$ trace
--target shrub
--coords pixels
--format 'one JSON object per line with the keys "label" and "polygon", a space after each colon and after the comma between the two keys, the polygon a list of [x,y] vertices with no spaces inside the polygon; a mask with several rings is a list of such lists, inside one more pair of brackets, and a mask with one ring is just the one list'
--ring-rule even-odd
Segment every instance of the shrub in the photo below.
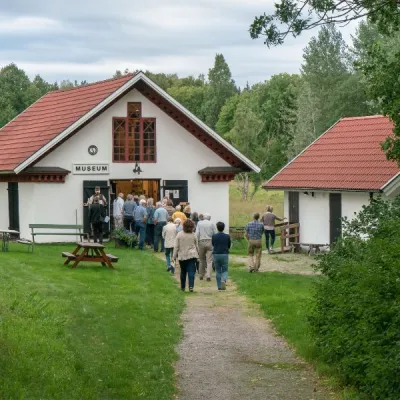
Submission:
{"label": "shrub", "polygon": [[116,229],[112,232],[112,236],[114,239],[124,243],[127,247],[133,247],[137,246],[138,243],[138,239],[136,234],[125,229],[125,228],[121,227]]}
{"label": "shrub", "polygon": [[398,399],[400,391],[400,227],[400,202],[398,198],[391,203],[378,198],[365,207],[353,221],[343,221],[344,231],[343,237],[336,245],[329,254],[322,256],[317,267],[322,271],[323,275],[316,287],[313,308],[308,318],[321,357],[336,368],[344,383],[354,385],[369,398],[378,399]]}

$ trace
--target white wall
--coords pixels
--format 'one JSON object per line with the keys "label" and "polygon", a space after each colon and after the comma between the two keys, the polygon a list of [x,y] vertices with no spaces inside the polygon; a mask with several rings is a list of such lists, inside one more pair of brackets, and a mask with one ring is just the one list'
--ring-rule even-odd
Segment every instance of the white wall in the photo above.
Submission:
{"label": "white wall", "polygon": [[[318,191],[320,192],[314,192],[314,198],[310,193],[306,195],[302,192],[299,193],[299,209],[300,231],[300,239],[301,243],[309,243],[322,244],[330,242],[330,225],[329,202],[329,192]],[[346,217],[350,220],[361,210],[363,205],[369,204],[369,193],[365,192],[341,192],[342,198],[342,217]],[[284,202],[285,216],[289,216],[288,193],[289,192],[285,191],[284,198]]]}
{"label": "white wall", "polygon": [[0,218],[0,229],[8,229],[9,225],[9,217],[8,196],[8,183],[0,183],[0,203],[1,207]]}
{"label": "white wall", "polygon": [[369,193],[365,192],[343,192],[342,195],[342,217],[346,217],[350,220],[354,218],[355,214],[361,211],[363,205],[369,205]]}
{"label": "white wall", "polygon": [[[122,99],[107,110],[96,119],[38,163],[36,166],[56,166],[72,171],[72,164],[88,162],[99,163],[110,163],[110,175],[68,175],[64,184],[47,183],[27,184],[20,184],[20,188],[35,194],[28,200],[35,203],[34,207],[20,197],[21,221],[21,235],[31,235],[26,230],[30,223],[56,223],[75,224],[75,210],[77,210],[79,224],[83,223],[83,212],[82,201],[84,180],[144,179],[179,180],[188,180],[188,197],[194,212],[211,212],[213,222],[221,220],[229,227],[229,183],[202,183],[198,171],[208,166],[228,166],[227,163],[137,91],[133,90]],[[129,100],[142,102],[142,117],[156,117],[157,163],[139,163],[143,172],[138,176],[131,173],[135,163],[112,163],[112,117],[125,117]],[[41,241],[62,241],[63,236],[44,236]],[[87,150],[90,145],[95,145],[99,148],[96,156],[90,156]]]}

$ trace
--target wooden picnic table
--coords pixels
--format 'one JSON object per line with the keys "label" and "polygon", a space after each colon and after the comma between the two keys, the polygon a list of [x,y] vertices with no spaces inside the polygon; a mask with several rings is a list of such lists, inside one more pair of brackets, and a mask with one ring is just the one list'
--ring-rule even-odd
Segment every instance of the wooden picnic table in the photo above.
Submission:
{"label": "wooden picnic table", "polygon": [[77,246],[72,253],[68,252],[62,252],[62,256],[68,258],[63,264],[68,265],[71,261],[75,261],[71,268],[76,268],[80,262],[100,262],[103,266],[107,266],[109,268],[114,269],[112,262],[117,262],[119,258],[110,254],[106,254],[104,251],[105,247],[101,244],[97,243],[83,242],[76,242]]}
{"label": "wooden picnic table", "polygon": [[19,235],[19,232],[15,230],[3,229],[5,230],[0,229],[0,233],[2,236],[2,250],[3,252],[7,252],[9,248],[8,247],[8,246],[10,235],[14,234]]}

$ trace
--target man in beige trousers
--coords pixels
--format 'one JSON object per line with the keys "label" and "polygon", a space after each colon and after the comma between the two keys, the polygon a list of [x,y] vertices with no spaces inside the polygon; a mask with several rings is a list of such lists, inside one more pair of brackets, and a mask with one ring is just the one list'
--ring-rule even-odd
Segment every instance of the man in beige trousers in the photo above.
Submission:
{"label": "man in beige trousers", "polygon": [[213,259],[213,255],[212,253],[213,249],[211,240],[213,235],[218,232],[215,226],[211,221],[211,216],[208,212],[204,214],[204,219],[198,222],[196,229],[196,235],[198,239],[199,247],[199,260],[200,264],[199,269],[200,280],[204,279],[205,274],[207,281],[211,281],[211,275]]}
{"label": "man in beige trousers", "polygon": [[262,236],[264,232],[264,225],[259,221],[260,215],[259,213],[253,213],[253,221],[248,223],[245,229],[248,242],[248,267],[250,273],[258,271],[260,267],[262,250]]}

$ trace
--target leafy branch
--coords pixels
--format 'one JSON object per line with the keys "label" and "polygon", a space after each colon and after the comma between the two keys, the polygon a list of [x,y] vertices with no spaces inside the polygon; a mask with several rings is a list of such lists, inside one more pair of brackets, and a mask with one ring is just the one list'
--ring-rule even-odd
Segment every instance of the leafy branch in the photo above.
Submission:
{"label": "leafy branch", "polygon": [[313,29],[320,26],[331,24],[336,24],[344,26],[355,20],[366,17],[373,22],[377,23],[382,33],[387,33],[399,29],[400,15],[400,0],[341,0],[337,1],[333,0],[281,0],[281,2],[275,5],[275,12],[269,15],[265,13],[260,16],[255,18],[249,29],[250,35],[252,39],[257,39],[261,37],[265,37],[264,43],[269,47],[283,44],[288,35],[295,37],[299,36],[302,32]]}

